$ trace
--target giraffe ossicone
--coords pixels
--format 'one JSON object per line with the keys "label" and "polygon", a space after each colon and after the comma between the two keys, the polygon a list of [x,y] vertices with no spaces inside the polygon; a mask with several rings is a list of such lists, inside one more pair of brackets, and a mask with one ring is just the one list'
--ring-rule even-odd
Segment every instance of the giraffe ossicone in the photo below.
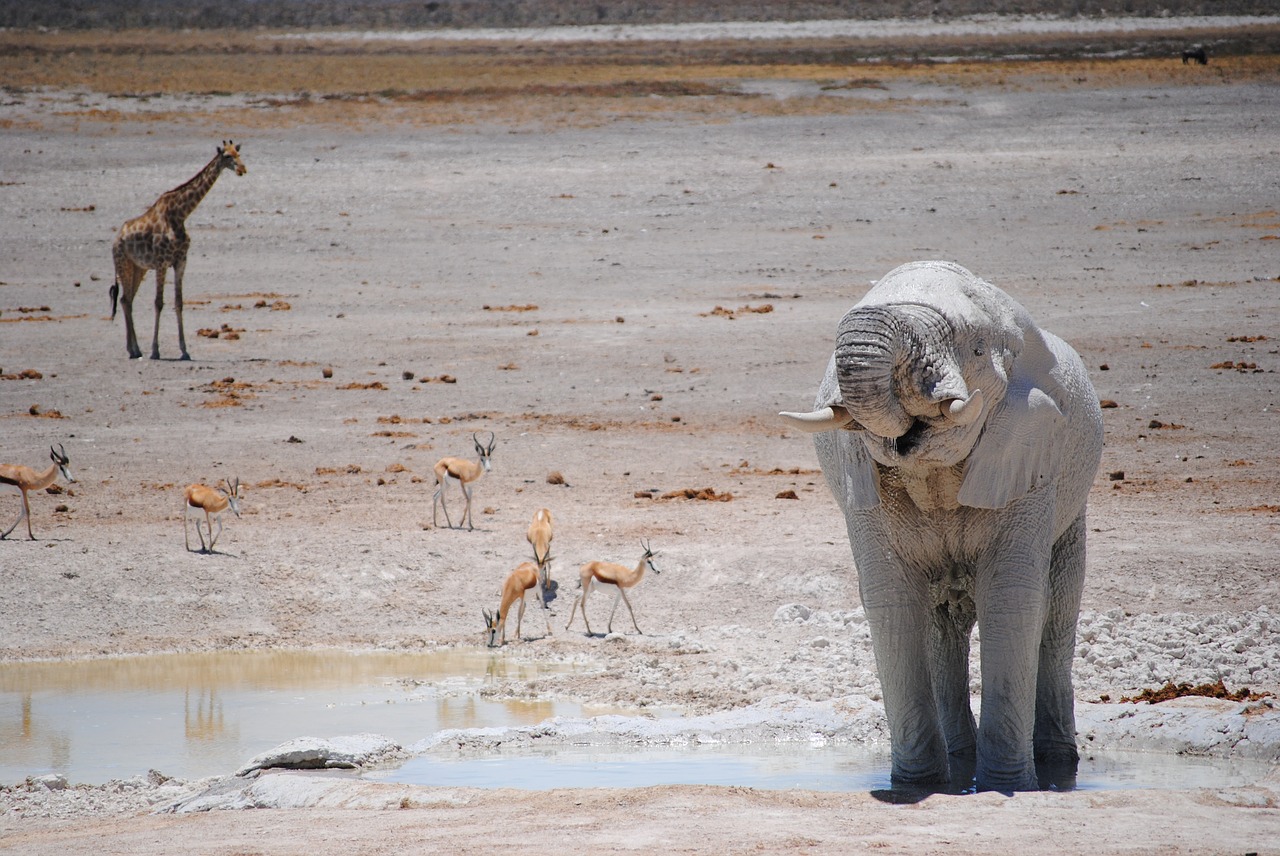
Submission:
{"label": "giraffe ossicone", "polygon": [[110,290],[113,321],[116,314],[118,300],[124,307],[127,351],[132,359],[141,358],[132,314],[133,300],[148,270],[154,270],[156,279],[155,318],[151,359],[159,359],[159,330],[167,268],[172,267],[175,278],[175,302],[181,359],[189,360],[183,324],[183,279],[190,242],[184,222],[209,191],[223,169],[233,169],[238,176],[248,172],[240,157],[240,147],[228,139],[217,150],[215,157],[187,182],[161,195],[143,215],[123,223],[113,243],[115,281]]}

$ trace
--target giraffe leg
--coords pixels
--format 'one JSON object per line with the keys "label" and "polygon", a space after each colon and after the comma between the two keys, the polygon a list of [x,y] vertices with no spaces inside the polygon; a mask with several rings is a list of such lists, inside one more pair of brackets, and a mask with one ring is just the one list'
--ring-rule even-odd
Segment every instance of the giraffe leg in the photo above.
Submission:
{"label": "giraffe leg", "polygon": [[191,359],[186,347],[183,319],[183,279],[187,257],[183,253],[174,264],[175,278],[175,309],[177,317],[178,335],[182,361]]}
{"label": "giraffe leg", "polygon": [[155,321],[150,359],[155,360],[160,359],[158,340],[161,314],[164,303],[164,291],[166,275],[166,267],[162,265],[155,269],[156,287],[156,294],[154,303],[155,313]]}
{"label": "giraffe leg", "polygon": [[129,257],[124,241],[118,239],[113,245],[113,259],[115,271],[115,283],[111,289],[113,321],[116,313],[116,303],[117,297],[123,305],[125,319],[127,352],[131,358],[139,358],[141,353],[138,347],[133,320],[132,308],[134,296],[145,272]]}
{"label": "giraffe leg", "polygon": [[126,344],[130,359],[139,359],[141,355],[141,350],[138,343],[133,314],[133,301],[140,284],[145,275],[145,270],[126,260],[126,269],[120,276],[121,293],[120,299],[123,310],[126,330]]}

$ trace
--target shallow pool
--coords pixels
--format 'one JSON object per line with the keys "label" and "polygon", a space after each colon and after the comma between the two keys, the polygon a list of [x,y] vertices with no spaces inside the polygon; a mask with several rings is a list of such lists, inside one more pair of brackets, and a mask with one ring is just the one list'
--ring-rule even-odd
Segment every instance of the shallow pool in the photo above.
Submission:
{"label": "shallow pool", "polygon": [[[21,782],[26,776],[59,773],[73,783],[98,784],[155,770],[186,779],[233,773],[252,757],[295,738],[376,733],[409,747],[444,730],[534,725],[554,717],[581,718],[629,712],[568,702],[489,701],[480,692],[488,681],[530,681],[553,674],[594,672],[598,667],[585,664],[531,664],[480,648],[419,653],[352,652],[339,650],[227,652],[207,654],[122,657],[78,661],[0,664],[0,785]],[[437,786],[509,787],[530,790],[572,787],[633,787],[669,784],[737,785],[763,789],[874,791],[890,788],[888,753],[842,743],[707,743],[684,737],[681,745],[598,745],[552,737],[546,745],[527,747],[514,740],[493,751],[432,749],[397,768],[366,772],[369,780]],[[1268,772],[1263,764],[1160,754],[1114,752],[1094,754],[1081,760],[1076,789],[1229,787],[1256,782]]]}
{"label": "shallow pool", "polygon": [[[888,752],[845,745],[817,746],[804,743],[787,743],[646,748],[565,746],[476,757],[420,756],[395,769],[365,773],[366,780],[436,786],[501,787],[545,791],[553,788],[630,787],[682,784],[729,785],[771,790],[871,791],[890,790]],[[1240,786],[1259,781],[1269,769],[1262,763],[1118,751],[1094,754],[1081,760],[1074,790],[1167,789]]]}
{"label": "shallow pool", "polygon": [[371,731],[407,745],[442,729],[534,724],[554,716],[582,717],[618,710],[585,708],[573,702],[490,701],[476,693],[486,681],[497,679],[532,680],[553,673],[594,670],[584,665],[538,665],[513,661],[500,653],[448,650],[421,654],[335,651],[248,652],[122,657],[89,660],[0,664],[0,784],[13,784],[32,774],[61,773],[73,783],[95,784],[157,770],[171,776],[191,778],[232,773],[253,756],[299,736],[326,737]]}

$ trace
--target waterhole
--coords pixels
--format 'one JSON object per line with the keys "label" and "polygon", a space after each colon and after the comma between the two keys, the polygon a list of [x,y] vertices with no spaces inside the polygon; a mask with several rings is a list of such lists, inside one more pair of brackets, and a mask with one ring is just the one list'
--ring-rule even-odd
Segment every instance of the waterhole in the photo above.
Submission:
{"label": "waterhole", "polygon": [[[786,744],[709,745],[635,749],[577,746],[549,748],[495,757],[457,758],[418,756],[396,769],[371,771],[364,778],[383,782],[454,787],[506,787],[536,791],[556,788],[627,787],[685,784],[743,786],[769,790],[803,789],[821,791],[895,793],[908,800],[925,792],[893,791],[888,752],[841,745]],[[1045,786],[1054,789],[1083,790],[1221,788],[1257,783],[1268,770],[1262,763],[1117,751],[1091,754],[1081,760],[1073,787]],[[956,794],[970,789],[958,788],[945,790]]]}
{"label": "waterhole", "polygon": [[532,680],[555,673],[594,671],[591,665],[517,663],[495,652],[450,650],[422,654],[342,651],[250,652],[145,656],[69,661],[0,664],[0,784],[16,783],[28,776],[59,772],[73,783],[96,784],[157,770],[171,776],[191,778],[232,773],[252,757],[298,736],[329,737],[366,732],[380,734],[406,745],[442,729],[535,724],[553,716],[580,717],[619,711],[564,702],[490,701],[476,693],[487,680]]}
{"label": "waterhole", "polygon": [[[18,783],[28,776],[59,773],[73,783],[98,784],[155,770],[185,779],[231,774],[254,756],[294,738],[376,733],[408,747],[446,729],[475,729],[535,725],[557,716],[575,719],[634,711],[587,707],[573,702],[488,700],[479,692],[488,681],[530,681],[553,674],[590,673],[598,668],[588,664],[533,664],[484,650],[451,650],[417,654],[332,651],[252,652],[149,656],[0,665],[0,784]],[[590,745],[561,738],[540,747],[459,753],[444,749],[429,750],[396,768],[370,771],[363,778],[376,781],[435,786],[508,787],[533,791],[569,787],[633,787],[670,784],[736,785],[756,788],[883,792],[890,790],[888,753],[842,743],[706,743],[686,738],[681,745]],[[1082,758],[1074,789],[1233,787],[1259,781],[1268,771],[1262,763],[1117,751],[1095,753]]]}

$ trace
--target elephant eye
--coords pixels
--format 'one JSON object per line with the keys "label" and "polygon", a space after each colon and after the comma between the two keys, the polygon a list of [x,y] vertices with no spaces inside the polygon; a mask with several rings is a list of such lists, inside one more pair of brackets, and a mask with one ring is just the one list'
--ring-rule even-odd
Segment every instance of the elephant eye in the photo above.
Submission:
{"label": "elephant eye", "polygon": [[983,348],[979,347],[974,350],[974,355],[978,357],[983,356],[985,352]]}

